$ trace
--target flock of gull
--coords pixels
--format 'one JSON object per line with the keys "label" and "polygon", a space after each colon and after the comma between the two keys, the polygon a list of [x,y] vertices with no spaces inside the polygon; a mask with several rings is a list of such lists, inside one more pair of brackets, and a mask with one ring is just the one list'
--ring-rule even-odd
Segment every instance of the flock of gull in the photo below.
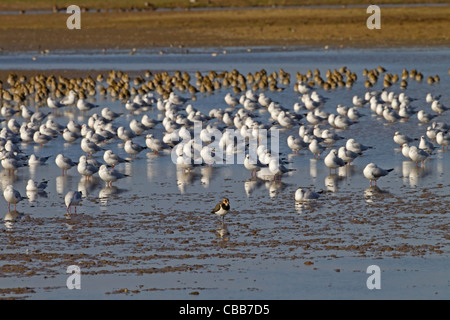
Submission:
{"label": "flock of gull", "polygon": [[[450,143],[449,125],[438,118],[450,108],[441,103],[441,97],[428,94],[425,98],[429,106],[418,109],[411,104],[415,100],[404,93],[397,94],[389,89],[396,81],[402,80],[401,88],[406,89],[408,79],[417,79],[417,71],[404,71],[400,76],[387,73],[382,67],[364,71],[366,91],[364,96],[355,95],[349,104],[332,106],[333,102],[319,93],[319,88],[328,91],[341,86],[351,88],[356,81],[356,74],[345,67],[338,70],[328,70],[324,78],[317,69],[303,74],[297,72],[297,78],[293,87],[299,101],[292,106],[285,106],[269,97],[268,91],[278,92],[289,88],[290,74],[283,71],[269,73],[264,70],[246,76],[236,71],[217,73],[212,71],[207,74],[195,73],[195,86],[189,74],[177,71],[172,75],[166,72],[153,74],[149,71],[133,80],[125,73],[112,70],[106,78],[100,74],[95,81],[92,77],[70,79],[62,77],[38,75],[30,79],[12,74],[8,77],[7,84],[0,83],[3,123],[3,127],[0,133],[1,165],[11,175],[24,166],[56,165],[64,175],[74,167],[87,181],[96,175],[110,188],[115,181],[129,177],[116,167],[131,161],[142,152],[152,152],[156,155],[169,156],[178,170],[191,171],[197,167],[223,164],[224,156],[246,154],[242,163],[255,179],[280,179],[283,174],[296,174],[282,154],[272,151],[265,142],[272,130],[296,130],[284,142],[294,154],[304,150],[315,159],[320,159],[331,172],[349,165],[371,147],[364,145],[352,138],[346,139],[340,134],[355,124],[364,115],[361,111],[367,109],[383,123],[394,123],[416,118],[419,124],[428,129],[418,138],[396,132],[393,139],[407,159],[421,166],[440,148],[447,150]],[[59,137],[84,153],[79,159],[71,159],[63,153],[42,157],[22,151],[19,144],[47,145]],[[211,109],[207,114],[195,107],[197,93],[215,92],[224,93],[223,104]],[[371,161],[362,172],[371,185],[391,172],[393,168],[381,168]],[[3,194],[9,208],[27,198],[11,185],[6,185]],[[72,190],[65,195],[64,202],[68,214],[82,202],[82,191]],[[56,121],[54,115],[62,110],[84,114],[87,121],[80,123],[71,118],[64,125]],[[97,95],[119,99],[123,108],[117,111],[93,102]],[[293,196],[297,202],[319,199],[322,194],[299,187]],[[26,192],[43,192],[50,181],[34,181],[29,178]],[[213,212],[223,217],[229,209],[229,201],[226,197],[222,209],[220,202]],[[114,153],[108,144],[118,142],[123,146],[123,154]],[[384,75],[383,89],[377,91],[370,88]],[[194,137],[194,127],[197,123],[202,125],[198,141]],[[258,141],[252,157],[249,151],[249,142]],[[135,137],[145,136],[145,146],[137,143]],[[158,111],[159,117],[150,117],[149,110]],[[130,114],[136,116],[126,121],[127,125],[120,123]],[[156,127],[163,128],[161,137],[157,137]],[[242,146],[236,143],[240,139],[245,142]],[[440,81],[436,75],[432,82]]]}

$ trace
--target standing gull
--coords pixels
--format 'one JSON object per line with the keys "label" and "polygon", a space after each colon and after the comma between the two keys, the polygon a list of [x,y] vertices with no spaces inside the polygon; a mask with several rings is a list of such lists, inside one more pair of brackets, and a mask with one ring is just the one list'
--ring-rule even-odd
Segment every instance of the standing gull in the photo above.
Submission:
{"label": "standing gull", "polygon": [[82,192],[80,191],[69,191],[65,196],[65,202],[67,209],[67,214],[71,215],[71,207],[74,206],[75,208],[75,214],[76,212],[76,207],[78,206],[82,199]]}
{"label": "standing gull", "polygon": [[5,199],[8,203],[8,208],[10,212],[10,205],[13,204],[14,204],[14,209],[16,212],[16,204],[25,199],[27,199],[26,197],[22,197],[19,191],[15,190],[12,185],[8,185],[5,189],[3,193]]}
{"label": "standing gull", "polygon": [[112,168],[109,168],[105,165],[101,165],[99,170],[98,172],[101,179],[106,182],[107,187],[111,187],[113,182],[114,182],[118,180],[129,176],[129,175],[124,174]]}
{"label": "standing gull", "polygon": [[337,173],[337,169],[340,167],[345,166],[346,164],[344,160],[338,157],[336,149],[332,149],[329,154],[325,157],[324,162],[326,166],[330,169],[330,175],[331,173],[331,169],[335,169],[335,173]]}
{"label": "standing gull", "polygon": [[393,169],[388,169],[386,170],[379,167],[375,164],[373,163],[369,163],[364,169],[363,171],[364,177],[370,181],[370,186],[372,186],[372,181],[375,181],[375,185],[376,187],[377,180],[381,177],[388,175]]}

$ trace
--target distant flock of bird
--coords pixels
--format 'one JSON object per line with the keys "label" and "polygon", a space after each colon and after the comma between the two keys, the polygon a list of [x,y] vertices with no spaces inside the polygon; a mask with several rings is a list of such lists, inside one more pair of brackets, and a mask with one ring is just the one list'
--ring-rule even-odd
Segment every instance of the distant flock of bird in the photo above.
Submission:
{"label": "distant flock of bird", "polygon": [[[132,80],[128,74],[112,70],[106,78],[100,74],[95,81],[92,77],[70,79],[62,77],[38,75],[29,79],[12,73],[7,80],[7,85],[0,81],[1,114],[4,118],[3,127],[0,133],[1,164],[11,175],[21,167],[45,165],[50,157],[39,157],[25,154],[18,146],[19,142],[43,146],[61,136],[65,142],[80,148],[85,153],[78,159],[70,159],[62,153],[56,155],[54,161],[64,176],[73,166],[86,180],[97,174],[109,188],[115,181],[128,177],[115,168],[122,163],[129,162],[144,150],[160,153],[170,153],[177,168],[189,171],[199,166],[224,162],[218,148],[225,154],[232,155],[248,152],[246,144],[242,149],[235,142],[235,136],[247,142],[252,138],[262,142],[270,130],[298,128],[298,133],[287,138],[286,145],[294,152],[309,150],[314,158],[320,159],[325,151],[324,163],[331,171],[350,164],[370,148],[350,138],[340,148],[335,147],[336,142],[344,139],[338,132],[350,128],[363,114],[359,111],[368,107],[374,116],[389,123],[404,121],[416,116],[420,124],[427,124],[427,129],[417,146],[411,144],[416,140],[396,131],[393,139],[402,149],[402,154],[417,164],[426,162],[436,148],[448,149],[450,143],[449,126],[438,118],[450,108],[440,102],[440,97],[429,94],[425,97],[431,111],[418,110],[410,104],[415,100],[404,93],[396,94],[388,88],[401,78],[401,88],[406,89],[408,77],[420,81],[421,72],[404,70],[401,76],[389,74],[381,67],[363,72],[367,91],[363,97],[355,95],[349,106],[337,105],[334,112],[326,112],[324,106],[331,104],[329,99],[319,94],[317,89],[332,90],[339,87],[351,88],[357,79],[357,75],[345,67],[333,71],[328,70],[324,79],[318,69],[302,74],[297,71],[297,79],[293,87],[300,100],[292,106],[284,106],[267,95],[268,91],[282,91],[290,86],[290,74],[284,71],[268,73],[264,70],[246,76],[236,71],[218,73],[211,71],[206,75],[196,72],[195,86],[189,73],[177,71],[171,76],[166,72],[154,74],[148,71]],[[259,144],[253,157],[247,154],[243,164],[256,178],[272,177],[281,179],[282,175],[293,171],[278,153],[273,154],[266,144]],[[194,107],[198,93],[224,92],[224,105],[215,107],[204,113]],[[93,111],[84,124],[71,119],[64,125],[57,123],[52,115],[63,109],[84,114]],[[363,176],[376,185],[378,179],[389,174],[393,170],[381,168],[370,162],[363,170]],[[98,95],[122,100],[123,109],[118,112],[91,102]],[[79,205],[83,197],[80,191],[72,190],[65,197],[66,212],[71,215],[71,208]],[[9,184],[2,193],[9,206],[26,199]],[[298,187],[294,196],[296,201],[314,200],[320,197],[318,193]],[[26,191],[39,192],[46,188],[48,181],[36,182],[30,179]],[[122,142],[126,158],[114,153],[107,145],[114,141]],[[135,116],[126,126],[117,124],[126,114],[142,115],[139,121]],[[201,146],[193,137],[194,125],[199,123],[203,126],[200,134]],[[229,209],[229,200],[221,202],[227,210],[217,207],[212,211],[223,217]],[[383,90],[369,91],[384,73]],[[148,110],[159,110],[161,121],[150,117]],[[163,129],[161,139],[151,130],[160,125]],[[132,139],[145,135],[145,145],[140,145]],[[434,76],[428,83],[440,82],[439,76]],[[102,152],[102,162],[93,157]],[[268,119],[264,120],[260,111],[266,111]],[[234,129],[232,136],[227,129]]]}

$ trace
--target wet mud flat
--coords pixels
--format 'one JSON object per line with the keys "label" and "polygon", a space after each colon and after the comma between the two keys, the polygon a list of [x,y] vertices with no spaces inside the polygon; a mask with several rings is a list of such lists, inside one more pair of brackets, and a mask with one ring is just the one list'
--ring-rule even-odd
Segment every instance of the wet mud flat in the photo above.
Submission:
{"label": "wet mud flat", "polygon": [[[143,153],[119,169],[131,176],[108,189],[97,176],[87,182],[73,169],[64,177],[52,161],[36,170],[21,167],[13,176],[1,170],[1,186],[11,183],[23,191],[28,177],[51,180],[46,196],[22,202],[17,207],[18,212],[7,212],[7,204],[3,201],[3,219],[0,231],[0,298],[11,299],[301,299],[381,298],[449,299],[448,238],[449,151],[438,150],[423,168],[405,159],[391,137],[398,130],[419,138],[426,130],[416,119],[390,124],[372,115],[367,106],[360,109],[365,116],[350,128],[338,132],[347,139],[352,137],[374,147],[349,166],[332,175],[321,159],[313,159],[308,149],[295,154],[285,144],[287,136],[298,133],[298,127],[280,130],[280,151],[297,171],[282,176],[282,180],[252,178],[242,164],[219,165],[197,168],[190,173],[177,170],[167,154]],[[413,105],[423,107],[426,93],[443,94],[443,104],[450,104],[445,91],[449,83],[445,55],[438,55],[431,65],[416,65],[427,75],[440,74],[441,82],[433,85],[411,80],[406,93],[418,99]],[[365,93],[364,80],[359,80],[352,88],[318,89],[320,93],[334,99],[323,108],[332,113],[338,103],[350,104],[353,95]],[[26,153],[55,154],[57,150],[67,151],[74,159],[82,155],[59,137],[51,144],[41,148],[30,144],[20,144]],[[207,113],[213,105],[224,106],[223,97],[230,89],[222,88],[212,93],[198,93],[192,105]],[[371,187],[362,174],[365,164],[375,160],[380,166],[394,168],[392,174],[379,180],[378,187]],[[77,212],[67,217],[63,199],[65,192],[76,188],[85,190],[87,194]],[[374,263],[382,269],[382,290],[374,292],[366,288],[366,268]],[[264,92],[289,107],[299,100],[290,83],[283,91]],[[274,68],[282,55],[277,51],[265,66],[258,59],[258,53],[254,64],[234,65],[243,72]],[[295,203],[294,194],[298,186],[322,192],[319,200],[308,203]],[[222,226],[220,218],[209,212],[225,194],[231,200],[231,209]],[[81,268],[81,290],[68,290],[66,281],[70,275],[66,271],[71,264]],[[318,64],[290,57],[283,60],[285,69],[292,74]],[[390,60],[386,66],[398,74],[405,67],[411,70],[416,59],[407,56],[403,64]],[[123,109],[123,102],[108,96],[94,99],[102,106],[111,106],[115,111]],[[90,114],[81,115],[74,111],[57,115],[53,118],[62,124],[72,117],[84,123]],[[327,57],[319,67],[324,72],[346,59],[338,54]],[[229,61],[216,65],[210,56],[200,67],[205,74],[214,67],[225,68]],[[362,62],[353,60],[347,66],[362,78]],[[123,152],[123,143],[109,142],[106,147]],[[142,115],[126,115],[119,120],[121,125]],[[438,120],[449,122],[449,113],[444,113]],[[260,119],[267,120],[267,112],[256,112]],[[148,112],[156,118],[160,112],[152,107]],[[162,127],[155,127],[154,134],[162,135]],[[401,91],[396,84],[388,90]],[[379,82],[373,90],[382,90]],[[182,59],[173,68],[181,67]],[[143,136],[136,141],[143,144]]]}
{"label": "wet mud flat", "polygon": [[[23,284],[2,289],[2,297],[25,299],[63,291],[63,297],[70,298],[63,275],[67,266],[78,265],[82,272],[82,289],[89,286],[90,279],[95,282],[106,276],[116,279],[103,285],[103,291],[87,294],[99,298],[111,298],[115,295],[137,298],[155,298],[169,296],[174,290],[185,299],[194,294],[207,299],[220,290],[221,285],[198,279],[192,283],[188,279],[185,286],[176,282],[170,287],[157,282],[151,286],[153,277],[161,276],[185,279],[196,278],[203,274],[226,275],[237,280],[243,275],[251,276],[253,269],[252,264],[261,265],[282,262],[298,266],[299,274],[303,268],[323,272],[321,261],[333,261],[330,272],[341,272],[341,260],[357,258],[366,261],[368,266],[374,262],[382,266],[385,259],[420,258],[445,258],[448,254],[448,217],[446,195],[437,195],[430,190],[422,190],[417,200],[417,191],[406,197],[383,193],[373,188],[364,192],[367,196],[351,194],[337,196],[328,191],[317,204],[295,204],[291,196],[294,186],[288,186],[285,195],[272,200],[258,196],[251,203],[259,208],[254,210],[245,208],[231,213],[224,225],[206,212],[183,210],[166,210],[157,207],[148,211],[135,208],[149,199],[136,199],[133,212],[119,211],[115,214],[97,211],[89,204],[80,207],[81,213],[67,217],[40,218],[33,214],[25,214],[14,221],[11,229],[3,229],[0,277]],[[253,290],[264,292],[257,284],[254,288],[241,288],[251,298]],[[37,278],[48,286],[33,287],[31,279]],[[192,193],[187,196],[187,201],[195,201],[199,194]],[[117,278],[132,279],[121,287]],[[435,297],[446,298],[441,287]],[[121,199],[110,199],[113,204],[124,204]]]}

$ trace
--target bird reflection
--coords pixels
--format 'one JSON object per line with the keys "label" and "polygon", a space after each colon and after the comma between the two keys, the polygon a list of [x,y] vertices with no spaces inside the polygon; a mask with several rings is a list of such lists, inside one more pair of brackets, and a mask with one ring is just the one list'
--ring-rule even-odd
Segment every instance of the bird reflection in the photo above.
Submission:
{"label": "bird reflection", "polygon": [[60,176],[56,177],[56,190],[58,194],[62,194],[64,193],[66,189],[68,184],[69,176],[65,175],[64,176]]}
{"label": "bird reflection", "polygon": [[80,191],[84,194],[82,195],[88,195],[94,191],[95,189],[99,184],[99,179],[96,177],[91,177],[88,181],[85,177],[81,177],[79,182],[78,185],[78,191]]}
{"label": "bird reflection", "polygon": [[316,177],[317,179],[317,159],[310,159],[310,174],[311,178],[315,179]]}
{"label": "bird reflection", "polygon": [[98,196],[100,200],[100,202],[104,205],[106,205],[111,197],[111,196],[116,195],[117,195],[126,191],[125,189],[121,189],[115,186],[109,186],[101,189]]}
{"label": "bird reflection", "polygon": [[384,194],[388,193],[388,192],[381,189],[377,186],[372,186],[368,188],[367,188],[364,192],[365,201],[368,203],[374,203],[376,199]]}
{"label": "bird reflection", "polygon": [[248,198],[256,189],[260,188],[263,184],[263,182],[261,179],[254,177],[249,179],[244,182],[244,188]]}
{"label": "bird reflection", "polygon": [[410,171],[409,174],[409,183],[411,187],[416,187],[421,179],[428,174],[427,170],[428,171],[426,168],[422,167],[418,167],[414,165],[415,166],[412,166]]}
{"label": "bird reflection", "polygon": [[410,161],[403,161],[402,164],[402,174],[404,183],[408,183],[412,187],[416,187],[421,179],[428,174],[430,170],[426,167],[418,167],[414,162]]}
{"label": "bird reflection", "polygon": [[21,219],[23,215],[23,213],[16,211],[18,210],[14,210],[12,211],[7,212],[4,218],[5,226],[7,229],[11,229],[14,227],[14,223]]}
{"label": "bird reflection", "polygon": [[325,179],[325,185],[327,188],[329,190],[333,192],[339,191],[338,190],[338,186],[342,178],[339,175],[335,174],[331,174],[333,175],[328,175]]}
{"label": "bird reflection", "polygon": [[346,165],[344,166],[339,168],[338,170],[339,176],[345,177],[349,177],[353,175],[356,171],[356,170],[355,166],[351,165]]}
{"label": "bird reflection", "polygon": [[41,191],[26,191],[26,195],[29,201],[31,202],[35,202],[37,198],[47,198],[48,196],[47,192],[43,190],[39,190]]}
{"label": "bird reflection", "polygon": [[269,190],[269,194],[271,198],[273,198],[283,192],[287,185],[283,182],[279,181],[267,181],[265,184],[266,188]]}
{"label": "bird reflection", "polygon": [[227,241],[229,240],[230,233],[226,224],[221,224],[217,230],[216,229],[216,234],[218,238],[219,236],[222,240]]}
{"label": "bird reflection", "polygon": [[213,170],[213,167],[209,166],[205,167],[203,167],[200,169],[202,177],[201,176],[201,181],[205,188],[209,187],[210,182]]}
{"label": "bird reflection", "polygon": [[15,174],[9,174],[7,170],[2,170],[0,173],[0,180],[2,187],[2,189],[5,189],[7,185],[13,184],[18,180],[18,176]]}
{"label": "bird reflection", "polygon": [[185,170],[178,170],[176,171],[177,177],[177,184],[179,189],[182,194],[186,191],[186,187],[193,184],[194,181],[199,179],[200,177],[201,176],[197,173],[190,171],[192,172],[185,172]]}
{"label": "bird reflection", "polygon": [[316,209],[321,207],[321,205],[319,202],[315,201],[308,201],[304,202],[295,201],[295,209],[298,213],[303,214],[301,213],[306,213],[309,211],[313,211]]}

